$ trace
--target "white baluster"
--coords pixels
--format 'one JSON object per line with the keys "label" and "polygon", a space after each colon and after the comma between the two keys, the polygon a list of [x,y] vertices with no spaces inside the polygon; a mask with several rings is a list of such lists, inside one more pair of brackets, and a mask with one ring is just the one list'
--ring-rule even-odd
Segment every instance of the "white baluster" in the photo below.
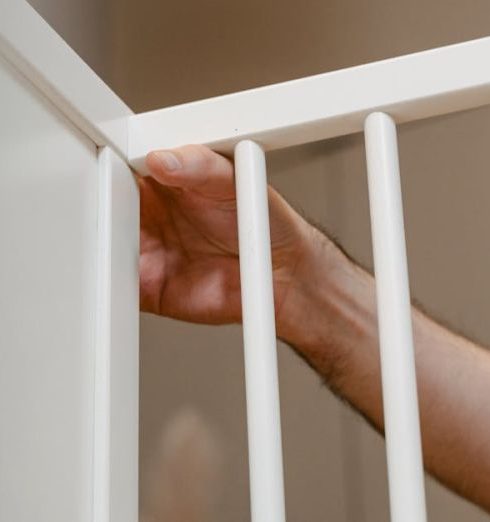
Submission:
{"label": "white baluster", "polygon": [[238,214],[239,241],[246,387],[251,507],[252,522],[285,522],[285,516],[281,435],[273,290],[265,155],[261,147],[253,141],[244,140],[235,146],[235,168]]}
{"label": "white baluster", "polygon": [[376,283],[385,429],[391,516],[391,522],[425,522],[426,516],[424,482],[413,343],[409,289],[397,143],[396,125],[389,115],[377,112],[368,116],[365,123],[365,134],[372,235]]}

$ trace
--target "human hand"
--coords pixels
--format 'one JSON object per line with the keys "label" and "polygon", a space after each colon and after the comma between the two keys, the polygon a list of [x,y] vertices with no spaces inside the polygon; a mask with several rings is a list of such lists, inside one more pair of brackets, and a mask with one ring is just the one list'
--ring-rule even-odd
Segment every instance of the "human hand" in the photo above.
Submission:
{"label": "human hand", "polygon": [[[231,161],[203,146],[189,145],[170,151],[151,152],[145,159],[152,177],[139,178],[141,198],[141,254],[140,261],[141,307],[143,311],[198,323],[220,324],[241,321],[241,313],[236,206],[233,165]],[[308,250],[308,240],[312,227],[296,213],[276,191],[269,186],[269,199],[275,308],[279,332],[282,317],[289,314],[284,304]]]}

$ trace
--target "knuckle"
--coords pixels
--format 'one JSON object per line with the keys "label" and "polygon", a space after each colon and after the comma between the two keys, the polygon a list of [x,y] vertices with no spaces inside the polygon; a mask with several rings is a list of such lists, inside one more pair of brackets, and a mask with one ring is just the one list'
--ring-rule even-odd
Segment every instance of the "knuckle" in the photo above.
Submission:
{"label": "knuckle", "polygon": [[188,158],[194,165],[197,165],[201,168],[210,166],[213,160],[212,151],[205,146],[196,144],[188,145],[181,148],[183,156]]}

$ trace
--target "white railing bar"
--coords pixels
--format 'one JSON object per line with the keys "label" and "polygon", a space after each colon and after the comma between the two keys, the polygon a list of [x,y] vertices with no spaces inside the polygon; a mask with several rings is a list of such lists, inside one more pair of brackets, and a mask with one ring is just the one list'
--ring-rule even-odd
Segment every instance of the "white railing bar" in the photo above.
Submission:
{"label": "white railing bar", "polygon": [[95,322],[94,407],[94,424],[93,491],[93,522],[110,522],[111,462],[111,286],[111,208],[112,204],[111,183],[111,169],[110,152],[107,148],[103,148],[99,151],[98,160],[98,209],[97,252],[97,266]]}
{"label": "white railing bar", "polygon": [[251,141],[242,141],[235,148],[235,168],[238,214],[239,247],[245,366],[251,508],[251,522],[285,522],[282,452],[274,306],[265,154],[260,146]]}
{"label": "white railing bar", "polygon": [[33,83],[50,101],[99,146],[109,145],[134,167],[144,173],[144,157],[149,150],[173,147],[189,143],[207,144],[217,151],[232,154],[235,144],[244,139],[252,139],[260,143],[264,150],[272,150],[361,131],[366,117],[373,111],[389,112],[397,123],[415,120],[490,104],[490,69],[487,64],[490,53],[490,37],[457,44],[233,94],[136,115],[128,108],[34,10],[25,0],[0,0],[0,53]]}
{"label": "white railing bar", "polygon": [[390,113],[397,123],[405,122],[490,104],[490,69],[487,64],[490,53],[490,37],[422,52],[260,88],[136,115],[129,117],[129,136],[128,157],[133,167],[144,172],[144,156],[151,150],[170,148],[189,143],[207,144],[219,152],[231,154],[236,143],[244,139],[251,139],[260,143],[264,150],[271,150],[362,131],[365,118],[372,112],[381,111]]}
{"label": "white railing bar", "polygon": [[397,143],[396,125],[391,117],[383,113],[373,113],[366,118],[365,127],[366,153],[377,299],[385,430],[390,500],[391,522],[426,522],[424,482],[412,329],[402,202]]}

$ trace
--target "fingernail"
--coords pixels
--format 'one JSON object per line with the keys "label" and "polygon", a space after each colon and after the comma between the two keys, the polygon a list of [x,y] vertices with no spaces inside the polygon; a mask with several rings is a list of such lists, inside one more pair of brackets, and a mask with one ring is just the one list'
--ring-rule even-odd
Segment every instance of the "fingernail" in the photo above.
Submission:
{"label": "fingernail", "polygon": [[166,151],[160,151],[156,154],[164,169],[168,171],[173,171],[181,169],[182,165],[178,158],[172,152]]}

